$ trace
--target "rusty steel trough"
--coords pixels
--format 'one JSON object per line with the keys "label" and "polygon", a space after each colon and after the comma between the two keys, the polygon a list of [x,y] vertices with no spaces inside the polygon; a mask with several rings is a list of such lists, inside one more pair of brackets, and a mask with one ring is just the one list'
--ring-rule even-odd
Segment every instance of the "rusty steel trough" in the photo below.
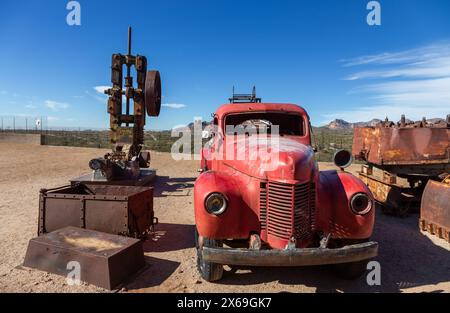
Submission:
{"label": "rusty steel trough", "polygon": [[419,178],[421,177],[436,177],[443,173],[450,171],[450,127],[443,123],[434,126],[414,127],[415,124],[407,126],[387,126],[386,123],[381,123],[375,127],[367,127],[355,128],[354,135],[352,153],[355,158],[366,162],[391,173],[407,178],[415,176]]}
{"label": "rusty steel trough", "polygon": [[450,242],[450,176],[449,176],[441,182],[430,180],[425,188],[422,199],[420,217],[420,226],[421,230],[430,232],[432,234],[444,239],[448,242]]}
{"label": "rusty steel trough", "polygon": [[153,210],[153,188],[148,187],[93,185],[78,184],[73,186],[65,186],[49,190],[43,189],[40,193],[38,231],[38,236],[64,227],[71,226],[89,229],[117,235],[121,235],[138,238],[144,237],[157,222]]}

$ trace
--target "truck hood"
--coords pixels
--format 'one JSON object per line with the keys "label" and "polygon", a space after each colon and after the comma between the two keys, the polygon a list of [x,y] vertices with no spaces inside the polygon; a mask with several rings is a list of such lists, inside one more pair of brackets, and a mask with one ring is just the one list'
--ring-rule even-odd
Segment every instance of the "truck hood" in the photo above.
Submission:
{"label": "truck hood", "polygon": [[314,160],[314,150],[308,145],[306,145],[294,137],[282,136],[262,136],[254,135],[252,136],[245,136],[227,137],[225,145],[224,164],[242,173],[261,179],[267,179],[281,181],[287,181],[296,180],[303,181],[310,180],[312,173],[316,168],[316,164]]}

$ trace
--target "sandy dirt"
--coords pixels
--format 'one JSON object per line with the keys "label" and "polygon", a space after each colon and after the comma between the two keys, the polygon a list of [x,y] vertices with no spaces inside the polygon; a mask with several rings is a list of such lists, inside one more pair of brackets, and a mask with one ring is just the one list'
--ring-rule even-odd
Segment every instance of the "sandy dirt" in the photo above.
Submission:
{"label": "sandy dirt", "polygon": [[[194,228],[193,203],[192,195],[197,166],[196,161],[173,161],[170,154],[152,152],[152,166],[158,169],[158,179],[155,183],[155,212],[160,221],[155,238],[144,243],[147,266],[141,273],[126,283],[123,292],[405,292],[450,292],[450,245],[444,241],[418,231],[418,214],[402,219],[383,215],[378,211],[373,240],[378,241],[380,245],[379,255],[376,260],[381,264],[381,286],[368,286],[364,277],[354,281],[346,281],[336,278],[327,267],[291,268],[255,268],[226,272],[223,280],[214,284],[202,281],[197,272],[193,234]],[[65,185],[72,178],[88,172],[87,164],[90,159],[104,154],[106,150],[64,147],[0,144],[0,292],[106,292],[91,285],[71,286],[66,284],[65,278],[21,266],[29,240],[37,234],[38,197],[39,189]],[[321,164],[321,169],[331,168],[331,164]],[[353,166],[350,171],[354,171],[359,167]]]}

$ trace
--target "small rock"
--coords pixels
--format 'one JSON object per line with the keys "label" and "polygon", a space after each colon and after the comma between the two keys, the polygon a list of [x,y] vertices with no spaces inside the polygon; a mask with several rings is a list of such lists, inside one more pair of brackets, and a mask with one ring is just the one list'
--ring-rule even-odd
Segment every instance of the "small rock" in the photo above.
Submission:
{"label": "small rock", "polygon": [[198,279],[195,281],[195,284],[202,284],[202,281]]}

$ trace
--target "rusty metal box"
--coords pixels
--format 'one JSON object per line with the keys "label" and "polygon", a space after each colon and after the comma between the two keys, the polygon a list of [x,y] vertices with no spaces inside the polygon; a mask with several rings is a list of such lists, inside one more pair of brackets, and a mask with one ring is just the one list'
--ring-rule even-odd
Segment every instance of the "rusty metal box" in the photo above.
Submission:
{"label": "rusty metal box", "polygon": [[157,221],[153,211],[153,188],[147,187],[124,186],[96,185],[78,184],[74,186],[66,186],[49,190],[43,189],[40,193],[38,231],[38,236],[64,227],[71,226],[89,229],[117,235],[123,235],[138,238],[145,236]]}
{"label": "rusty metal box", "polygon": [[378,126],[376,127],[367,127],[355,128],[354,132],[352,152],[353,156],[358,160],[362,160],[388,171],[403,176],[411,174],[430,176],[430,177],[437,176],[450,170],[450,128],[438,127],[422,127],[418,128],[410,127],[388,127]]}
{"label": "rusty metal box", "polygon": [[23,265],[29,267],[76,279],[110,290],[117,287],[145,266],[144,254],[141,240],[73,227],[67,227],[30,240]]}

